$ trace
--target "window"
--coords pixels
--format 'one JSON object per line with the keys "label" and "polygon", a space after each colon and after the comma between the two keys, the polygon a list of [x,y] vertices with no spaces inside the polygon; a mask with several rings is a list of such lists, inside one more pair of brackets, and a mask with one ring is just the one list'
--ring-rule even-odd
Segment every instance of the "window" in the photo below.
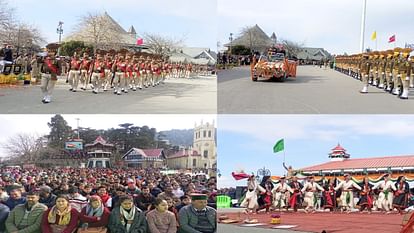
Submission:
{"label": "window", "polygon": [[87,168],[88,167],[89,168],[93,168],[93,161],[89,161],[88,164]]}
{"label": "window", "polygon": [[204,150],[203,154],[204,158],[208,158],[208,150]]}
{"label": "window", "polygon": [[98,168],[103,168],[103,164],[102,161],[96,161],[95,165],[97,169]]}
{"label": "window", "polygon": [[208,131],[208,137],[211,137],[211,131]]}
{"label": "window", "polygon": [[109,161],[105,161],[105,166],[106,168],[110,168],[110,166]]}
{"label": "window", "polygon": [[196,167],[197,161],[196,159],[193,159],[193,167]]}
{"label": "window", "polygon": [[206,135],[206,131],[203,131],[203,136],[205,139]]}

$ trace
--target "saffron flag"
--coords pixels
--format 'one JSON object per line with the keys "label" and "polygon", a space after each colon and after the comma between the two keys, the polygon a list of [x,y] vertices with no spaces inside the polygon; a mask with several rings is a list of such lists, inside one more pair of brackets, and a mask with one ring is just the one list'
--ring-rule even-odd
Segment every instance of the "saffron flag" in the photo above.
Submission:
{"label": "saffron flag", "polygon": [[139,38],[139,40],[138,38],[136,44],[138,45],[142,45],[143,43],[143,38]]}
{"label": "saffron flag", "polygon": [[280,151],[283,151],[284,149],[284,139],[279,139],[281,140],[277,141],[273,148],[273,152],[276,153]]}
{"label": "saffron flag", "polygon": [[374,31],[371,37],[371,40],[376,40],[377,36],[377,35],[376,31]]}
{"label": "saffron flag", "polygon": [[235,180],[239,180],[248,178],[251,176],[245,173],[241,172],[240,173],[232,172],[232,175]]}
{"label": "saffron flag", "polygon": [[396,38],[396,36],[394,35],[390,37],[388,43],[395,42]]}

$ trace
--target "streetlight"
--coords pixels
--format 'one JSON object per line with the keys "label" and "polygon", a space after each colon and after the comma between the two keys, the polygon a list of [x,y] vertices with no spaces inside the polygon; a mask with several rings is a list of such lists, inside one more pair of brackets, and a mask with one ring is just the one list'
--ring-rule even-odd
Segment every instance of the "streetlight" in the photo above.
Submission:
{"label": "streetlight", "polygon": [[230,33],[229,39],[230,41],[230,47],[229,54],[233,53],[232,52],[232,45],[233,37],[233,33]]}
{"label": "streetlight", "polygon": [[[60,21],[59,20],[58,26],[56,31],[58,35],[59,33],[59,44],[61,43],[61,39],[63,32],[63,26],[64,22]],[[60,55],[60,47],[58,50],[58,55]]]}
{"label": "streetlight", "polygon": [[77,129],[78,139],[80,139],[79,125],[80,118],[75,118],[75,119],[77,122]]}

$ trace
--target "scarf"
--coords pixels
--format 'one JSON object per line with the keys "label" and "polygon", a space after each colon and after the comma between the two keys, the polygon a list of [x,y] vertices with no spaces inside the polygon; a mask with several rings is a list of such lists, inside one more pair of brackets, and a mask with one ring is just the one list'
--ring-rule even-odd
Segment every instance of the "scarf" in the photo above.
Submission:
{"label": "scarf", "polygon": [[110,197],[109,194],[105,194],[99,197],[101,198],[103,204],[106,206],[106,204]]}
{"label": "scarf", "polygon": [[[71,209],[70,205],[63,211],[62,212],[57,209],[56,206],[53,206],[51,210],[49,211],[48,216],[48,223],[53,224],[64,225],[68,225],[70,221],[71,217]],[[59,216],[59,220],[57,224],[56,214],[57,215]]]}
{"label": "scarf", "polygon": [[[120,208],[120,212],[121,222],[126,229],[127,233],[128,232],[130,231],[131,224],[132,225],[132,221],[134,220],[136,208],[133,206],[131,210],[129,212],[125,210],[121,205]],[[130,221],[131,223],[129,223]]]}
{"label": "scarf", "polygon": [[[86,207],[86,212],[87,216],[93,217],[91,216],[100,217],[103,215],[104,207],[104,206],[101,202],[101,204],[98,208],[94,209],[89,203]],[[88,227],[88,223],[83,223],[82,226],[83,227],[87,228]]]}

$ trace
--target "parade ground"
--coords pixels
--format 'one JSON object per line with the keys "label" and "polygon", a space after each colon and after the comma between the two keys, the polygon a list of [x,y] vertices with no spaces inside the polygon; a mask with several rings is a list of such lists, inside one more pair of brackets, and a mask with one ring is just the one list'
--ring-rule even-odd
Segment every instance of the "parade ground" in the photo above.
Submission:
{"label": "parade ground", "polygon": [[165,83],[157,86],[135,91],[129,90],[129,93],[118,96],[113,94],[112,89],[95,95],[89,86],[87,91],[80,90],[75,93],[69,91],[69,85],[65,83],[65,78],[61,77],[55,87],[52,98],[52,102],[48,104],[41,103],[42,95],[39,85],[25,86],[0,86],[0,113],[16,114],[23,113],[57,113],[68,114],[72,113],[95,114],[141,113],[143,114],[172,113],[216,113],[217,105],[217,87],[216,76],[199,76],[201,77],[183,78],[168,78]]}
{"label": "parade ground", "polygon": [[330,69],[326,69],[313,66],[298,66],[296,78],[288,78],[285,82],[269,81],[263,81],[253,82],[250,78],[250,67],[246,66],[218,72],[218,100],[219,98],[218,110],[219,114],[253,114],[363,114],[393,114],[397,113],[402,114],[414,113],[414,90],[412,89],[408,100],[402,100],[373,86],[369,86],[369,93],[365,94],[358,93],[362,87],[362,82],[351,77]]}
{"label": "parade ground", "polygon": [[[324,231],[327,233],[364,233],[368,232],[383,233],[395,233],[400,231],[403,217],[402,215],[394,214],[387,215],[377,212],[373,212],[372,214],[364,213],[343,213],[337,212],[333,213],[327,212],[322,213],[318,212],[313,214],[307,214],[303,212],[284,212],[280,213],[281,219],[281,225],[270,225],[271,214],[260,213],[258,214],[250,214],[250,219],[257,219],[259,224],[264,224],[257,226],[246,226],[243,221],[247,218],[247,214],[244,213],[243,209],[233,209],[219,209],[218,216],[225,214],[231,219],[238,219],[240,215],[240,222],[232,224],[219,224],[219,232],[224,233],[232,233],[237,232],[242,233],[246,232],[257,233],[275,232],[279,233],[298,232],[302,233],[307,232],[320,232]],[[274,227],[293,227],[288,229],[274,229]]]}

